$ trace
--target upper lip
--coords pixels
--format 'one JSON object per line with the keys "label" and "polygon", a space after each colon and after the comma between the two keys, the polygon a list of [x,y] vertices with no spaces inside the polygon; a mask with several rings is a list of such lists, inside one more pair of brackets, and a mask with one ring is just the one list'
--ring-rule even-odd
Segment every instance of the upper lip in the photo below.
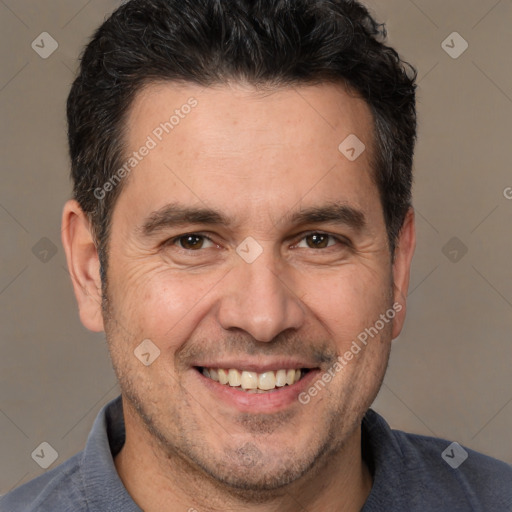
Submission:
{"label": "upper lip", "polygon": [[274,359],[276,360],[259,361],[257,362],[253,360],[231,360],[199,362],[199,363],[192,365],[198,367],[224,369],[234,369],[250,371],[258,373],[263,373],[269,371],[275,371],[283,369],[311,369],[318,368],[318,366],[305,362],[291,359]]}

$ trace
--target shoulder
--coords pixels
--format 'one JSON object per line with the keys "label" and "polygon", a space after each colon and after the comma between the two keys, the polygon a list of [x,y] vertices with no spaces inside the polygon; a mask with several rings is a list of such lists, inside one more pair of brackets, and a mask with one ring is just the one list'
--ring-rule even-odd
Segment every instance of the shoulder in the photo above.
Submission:
{"label": "shoulder", "polygon": [[454,442],[440,438],[418,435],[390,429],[385,420],[372,410],[366,418],[371,429],[372,444],[377,442],[382,447],[377,449],[381,467],[386,468],[385,474],[389,476],[394,471],[400,473],[395,481],[411,510],[421,510],[426,505],[438,507],[437,510],[512,511],[512,466],[506,463],[473,450]]}
{"label": "shoulder", "polygon": [[82,482],[81,469],[82,451],[62,464],[38,477],[15,489],[0,499],[0,512],[77,512],[87,510],[87,506]]}
{"label": "shoulder", "polygon": [[443,477],[449,475],[458,480],[476,484],[480,484],[485,481],[507,484],[508,489],[512,492],[512,466],[504,462],[478,452],[452,441],[438,438],[407,433],[401,431],[393,430],[393,434],[404,455],[405,459],[412,462],[423,471],[429,473],[433,470],[439,475],[439,469],[443,468]]}

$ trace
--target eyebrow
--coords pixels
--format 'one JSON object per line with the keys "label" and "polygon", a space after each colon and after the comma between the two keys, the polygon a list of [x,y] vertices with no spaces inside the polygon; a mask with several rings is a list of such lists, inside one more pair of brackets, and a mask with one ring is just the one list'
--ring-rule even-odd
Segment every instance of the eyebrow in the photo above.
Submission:
{"label": "eyebrow", "polygon": [[366,218],[363,211],[343,203],[330,203],[324,206],[307,208],[299,211],[291,215],[289,222],[295,224],[333,223],[347,226],[358,232],[362,231],[366,227],[367,223]]}
{"label": "eyebrow", "polygon": [[[221,225],[228,227],[234,224],[233,220],[215,209],[188,207],[177,204],[169,204],[151,213],[144,222],[140,230],[144,236],[148,237],[167,228],[190,224],[198,224],[214,226]],[[362,211],[343,203],[330,203],[323,206],[306,208],[292,214],[285,215],[283,219],[287,224],[294,225],[332,223],[347,226],[358,232],[362,231],[367,225],[366,218]]]}
{"label": "eyebrow", "polygon": [[215,210],[207,208],[203,208],[187,207],[176,204],[168,204],[160,209],[151,213],[144,222],[141,229],[142,233],[146,236],[150,236],[155,233],[169,227],[187,224],[222,225],[229,226],[230,222],[228,218],[221,213]]}

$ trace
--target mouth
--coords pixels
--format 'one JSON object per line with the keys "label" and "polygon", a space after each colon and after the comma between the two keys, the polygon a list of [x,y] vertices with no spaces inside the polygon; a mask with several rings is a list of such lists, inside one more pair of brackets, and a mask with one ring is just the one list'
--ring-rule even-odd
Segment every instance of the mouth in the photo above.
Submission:
{"label": "mouth", "polygon": [[[252,414],[272,414],[302,405],[299,401],[299,395],[312,384],[321,372],[320,368],[293,361],[256,362],[247,360],[247,361],[216,363],[194,365],[192,368],[199,385],[203,386],[208,395],[209,402],[216,409],[226,406],[230,410]],[[295,409],[296,413],[302,409]]]}
{"label": "mouth", "polygon": [[199,366],[194,368],[205,377],[231,389],[250,394],[263,394],[276,392],[292,386],[303,379],[312,369],[308,368],[285,368],[277,370],[270,370],[259,373],[254,371],[232,368],[216,368]]}

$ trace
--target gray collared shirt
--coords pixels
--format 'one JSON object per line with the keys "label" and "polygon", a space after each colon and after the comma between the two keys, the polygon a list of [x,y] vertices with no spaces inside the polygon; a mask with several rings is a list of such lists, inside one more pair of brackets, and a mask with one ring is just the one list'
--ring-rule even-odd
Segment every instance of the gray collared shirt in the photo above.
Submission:
{"label": "gray collared shirt", "polygon": [[[368,410],[362,424],[362,453],[373,475],[373,485],[371,493],[361,512],[512,512],[512,466],[465,448],[451,447],[450,441],[391,430],[385,420],[372,410]],[[121,398],[118,397],[103,408],[96,419],[87,441],[85,449],[64,463],[9,493],[0,500],[0,512],[142,512],[129,495],[115,469],[114,458],[123,446],[125,433]]]}
{"label": "gray collared shirt", "polygon": [[124,422],[121,397],[117,397],[100,411],[93,425],[84,450],[57,467],[16,489],[0,500],[0,512],[7,512],[142,512],[129,495],[118,475],[114,463],[114,457],[123,446],[125,437]]}

